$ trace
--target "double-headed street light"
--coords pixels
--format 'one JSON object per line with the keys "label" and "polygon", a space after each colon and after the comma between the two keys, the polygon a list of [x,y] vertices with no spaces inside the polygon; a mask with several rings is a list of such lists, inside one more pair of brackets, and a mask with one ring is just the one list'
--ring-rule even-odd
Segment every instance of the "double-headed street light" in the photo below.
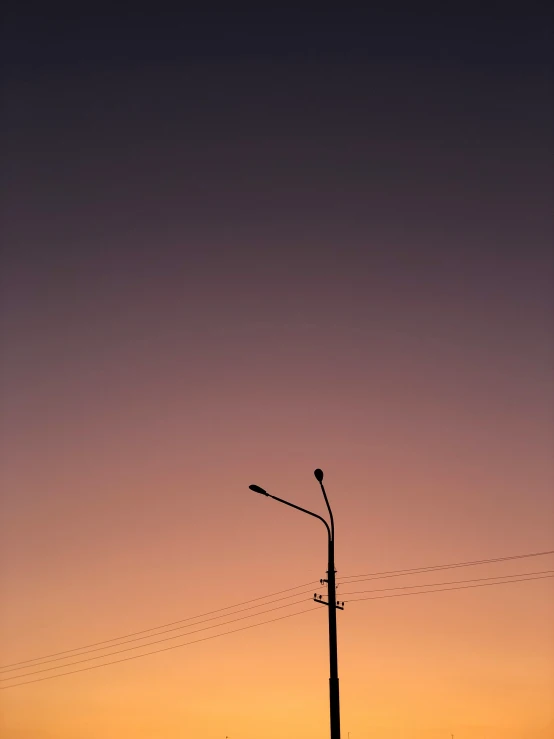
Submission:
{"label": "double-headed street light", "polygon": [[323,483],[323,473],[322,469],[315,469],[314,474],[319,483],[326,503],[330,518],[330,524],[321,516],[287,501],[272,495],[262,488],[256,485],[250,485],[249,488],[255,492],[275,500],[305,513],[322,521],[326,528],[328,536],[328,561],[327,580],[322,580],[321,583],[328,582],[328,603],[314,595],[314,601],[328,606],[329,635],[330,673],[330,732],[331,739],[340,739],[340,712],[337,643],[337,629],[336,612],[338,608],[342,610],[344,604],[340,604],[336,599],[335,569],[334,560],[334,519]]}

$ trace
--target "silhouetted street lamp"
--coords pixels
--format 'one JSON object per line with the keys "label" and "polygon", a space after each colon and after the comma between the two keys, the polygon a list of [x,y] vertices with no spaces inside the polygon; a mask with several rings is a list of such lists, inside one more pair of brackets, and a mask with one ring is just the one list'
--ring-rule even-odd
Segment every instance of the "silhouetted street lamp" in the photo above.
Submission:
{"label": "silhouetted street lamp", "polygon": [[328,606],[329,630],[330,678],[330,719],[331,739],[340,739],[340,712],[339,689],[337,643],[337,629],[336,612],[337,608],[342,610],[344,605],[336,601],[335,567],[334,562],[334,522],[332,513],[323,483],[323,473],[322,469],[315,469],[314,474],[320,485],[330,515],[330,526],[324,518],[310,511],[270,494],[262,488],[256,485],[248,486],[252,491],[273,499],[307,514],[322,521],[327,530],[328,538],[328,561],[327,580],[321,580],[321,584],[328,582],[328,602],[323,601],[314,594],[314,601]]}

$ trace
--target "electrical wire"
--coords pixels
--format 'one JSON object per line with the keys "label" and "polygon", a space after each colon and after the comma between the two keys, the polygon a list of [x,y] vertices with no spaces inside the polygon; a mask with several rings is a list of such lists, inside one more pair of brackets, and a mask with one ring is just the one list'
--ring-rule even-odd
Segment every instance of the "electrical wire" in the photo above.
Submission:
{"label": "electrical wire", "polygon": [[554,577],[554,570],[522,573],[515,573],[511,575],[497,576],[482,578],[474,578],[465,580],[441,582],[437,583],[424,583],[416,585],[397,586],[393,587],[368,590],[346,592],[341,594],[341,600],[343,595],[347,595],[366,593],[381,592],[393,590],[402,590],[420,588],[424,588],[447,585],[451,585],[463,583],[488,581],[493,580],[505,580],[508,578],[515,578],[533,575],[543,575],[548,574]]}
{"label": "electrical wire", "polygon": [[[4,686],[0,686],[0,690],[3,690],[52,679],[108,666],[175,649],[216,638],[288,618],[312,611],[319,610],[318,608],[310,608],[302,611],[268,620],[257,624],[253,624],[195,640],[141,654],[66,672]],[[410,596],[472,588],[511,584],[515,582],[522,582],[550,578],[554,575],[542,575],[540,576],[523,578],[516,580],[504,580],[500,582],[489,582],[430,590],[406,593],[398,593],[379,596],[374,596],[366,598],[352,599],[347,602],[351,603],[368,600]],[[21,675],[9,679],[19,679],[25,675]],[[53,669],[62,669],[68,665]]]}
{"label": "electrical wire", "polygon": [[[243,605],[268,598],[277,595],[311,585],[319,584],[319,581],[310,581],[301,585],[249,600],[226,607],[207,612],[193,616],[135,632],[133,632],[109,639],[46,655],[0,666],[0,673],[19,665],[23,665],[72,652],[77,652],[89,648],[116,641],[141,634],[144,634],[177,624],[191,621],[216,613],[220,613],[237,607]],[[263,603],[255,607],[262,607],[265,605],[300,595],[302,593],[295,593],[283,598],[268,602],[267,604]],[[220,618],[234,614],[223,614]]]}
{"label": "electrical wire", "polygon": [[[218,613],[223,614],[189,625],[194,626],[210,620],[214,620],[257,608],[304,594],[291,592],[301,588],[320,583],[314,580],[300,585],[248,600],[229,606],[139,631],[128,633],[121,636],[42,656],[0,666],[0,673],[37,666],[49,662],[64,659],[63,655],[68,655],[67,658],[79,656],[87,649],[117,642],[130,637],[137,637],[142,634],[158,635],[149,632],[167,633],[173,630],[178,630],[186,627],[182,626],[164,631],[158,631],[179,624],[184,624]],[[462,567],[466,567],[554,554],[554,550],[544,551],[486,559],[398,570],[377,572],[360,575],[342,576],[337,584],[342,585],[376,579],[383,579],[413,574],[418,574]],[[230,613],[221,613],[238,607],[266,599],[285,593],[292,594]],[[358,580],[349,578],[363,578]],[[140,639],[150,638],[145,636]],[[111,646],[119,646],[118,643]]]}
{"label": "electrical wire", "polygon": [[534,580],[540,580],[554,577],[554,575],[545,575],[537,577],[523,578],[519,580],[507,580],[499,582],[481,583],[478,584],[455,587],[442,588],[434,590],[425,590],[417,592],[404,593],[400,593],[378,596],[374,596],[363,598],[351,599],[344,602],[353,603],[368,600],[412,596],[439,592],[443,592],[451,590],[457,590],[498,585],[503,585]]}
{"label": "electrical wire", "polygon": [[353,582],[360,582],[365,580],[354,580],[351,578],[383,579],[389,577],[396,577],[408,574],[417,574],[429,571],[436,571],[446,569],[453,569],[463,567],[475,566],[527,558],[543,556],[554,554],[554,550],[545,551],[497,558],[493,558],[440,565],[382,572],[367,573],[359,575],[341,576],[339,584],[347,584]]}
{"label": "electrical wire", "polygon": [[[110,646],[117,647],[134,642],[159,636],[174,631],[178,631],[205,623],[223,618],[250,610],[257,609],[295,596],[287,596],[280,598],[258,605],[245,608],[222,615],[209,618],[187,626],[178,626],[145,636],[135,637]],[[67,651],[77,652],[73,654],[61,653],[66,656],[59,656],[48,659],[43,659],[40,661],[34,660],[34,664],[18,663],[19,666],[6,667],[0,671],[0,675],[9,672],[18,671],[32,667],[72,658],[97,651],[103,651],[112,647],[102,646],[97,646],[90,649],[83,648]],[[258,613],[254,613],[241,618],[250,618],[274,610],[294,605],[305,600],[305,599],[298,601],[281,606]],[[216,628],[226,623],[220,623],[205,628]],[[302,593],[295,593],[296,596],[307,594],[312,591],[305,591]],[[187,634],[181,634],[172,638],[178,638]],[[0,678],[1,681],[11,678]],[[141,646],[148,646],[148,644],[138,645]],[[101,642],[98,644],[104,644],[107,642]],[[188,632],[192,634],[197,632]]]}
{"label": "electrical wire", "polygon": [[0,686],[0,690],[4,690],[34,683],[53,679],[77,673],[91,670],[137,659],[143,657],[187,646],[249,629],[259,626],[264,625],[312,611],[321,610],[316,607],[268,620],[257,624],[253,624],[218,634],[205,637],[188,642],[159,649],[143,654],[123,658],[109,662],[78,669],[58,674],[4,686]]}
{"label": "electrical wire", "polygon": [[[96,659],[101,659],[137,649],[151,646],[168,641],[181,638],[210,629],[221,627],[226,625],[271,612],[303,603],[309,599],[304,599],[263,611],[259,613],[241,617],[215,625],[204,627],[184,634],[180,634],[168,637],[144,644],[126,648],[105,654],[78,660],[63,665],[45,668],[13,677],[0,678],[0,681],[4,682],[11,679],[15,679],[71,666]],[[65,658],[70,659],[71,657]]]}
{"label": "electrical wire", "polygon": [[[531,575],[535,575],[553,573],[554,570],[523,573],[516,573],[509,575],[499,576],[501,575],[484,578],[474,578],[466,580],[435,583],[422,583],[420,584],[368,590],[356,591],[348,591],[340,595],[347,595],[409,589],[431,587],[454,584],[502,579]],[[27,667],[37,667],[41,665],[48,664],[79,656],[79,657],[93,652],[104,651],[107,647],[103,646],[99,646],[67,656],[61,656],[43,660]],[[188,628],[190,626],[178,626],[147,636],[136,637],[125,641],[119,642],[116,646],[120,646],[157,636]],[[263,611],[259,614],[253,614],[242,618],[248,618],[282,608],[295,605],[302,601],[298,601],[266,611]],[[245,608],[226,615],[228,616],[263,607],[259,605]],[[215,616],[191,625],[195,626],[204,623],[226,617],[224,616]],[[4,669],[0,674],[21,670],[26,668],[23,666]],[[264,606],[287,599],[292,596],[287,596],[262,604]],[[198,631],[225,625],[232,622],[226,622],[222,624],[217,624]],[[181,634],[171,638],[179,638],[187,634]],[[144,644],[133,648],[140,648],[140,646],[148,646],[148,644]],[[1,682],[11,678],[0,678]],[[302,595],[305,593],[299,593],[296,595]],[[193,631],[188,633],[197,633]]]}

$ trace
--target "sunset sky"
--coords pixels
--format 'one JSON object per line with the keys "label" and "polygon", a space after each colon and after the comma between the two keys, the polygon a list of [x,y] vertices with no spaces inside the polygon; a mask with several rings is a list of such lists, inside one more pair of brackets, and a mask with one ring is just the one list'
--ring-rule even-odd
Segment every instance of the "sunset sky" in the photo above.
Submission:
{"label": "sunset sky", "polygon": [[[8,11],[2,32],[0,339],[0,663],[5,667],[271,596],[224,612],[190,621],[182,631],[152,632],[139,649],[105,657],[122,646],[0,673],[0,735],[5,739],[316,739],[329,736],[327,611],[310,600],[326,570],[326,535],[321,523],[248,490],[250,482],[322,515],[326,508],[312,470],[321,466],[335,518],[338,597],[354,599],[411,592],[383,589],[518,575],[521,581],[416,595],[349,602],[338,614],[342,739],[479,739],[552,739],[554,725],[554,579],[528,580],[529,573],[554,574],[554,554],[371,580],[370,574],[554,551],[554,336],[552,16],[531,10],[443,14],[327,10],[89,15],[76,3],[70,15]],[[236,630],[241,631],[125,662],[64,676],[58,674]]]}

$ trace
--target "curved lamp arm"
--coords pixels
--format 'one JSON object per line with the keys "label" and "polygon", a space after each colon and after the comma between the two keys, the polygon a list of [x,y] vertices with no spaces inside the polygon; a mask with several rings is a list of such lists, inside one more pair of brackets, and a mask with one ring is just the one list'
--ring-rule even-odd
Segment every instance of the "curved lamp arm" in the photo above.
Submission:
{"label": "curved lamp arm", "polygon": [[249,488],[253,491],[271,498],[286,505],[296,509],[309,515],[320,520],[325,526],[327,530],[329,541],[332,541],[332,536],[331,531],[327,522],[321,516],[301,507],[287,501],[278,497],[271,495],[266,491],[262,488],[256,485],[250,485]]}

